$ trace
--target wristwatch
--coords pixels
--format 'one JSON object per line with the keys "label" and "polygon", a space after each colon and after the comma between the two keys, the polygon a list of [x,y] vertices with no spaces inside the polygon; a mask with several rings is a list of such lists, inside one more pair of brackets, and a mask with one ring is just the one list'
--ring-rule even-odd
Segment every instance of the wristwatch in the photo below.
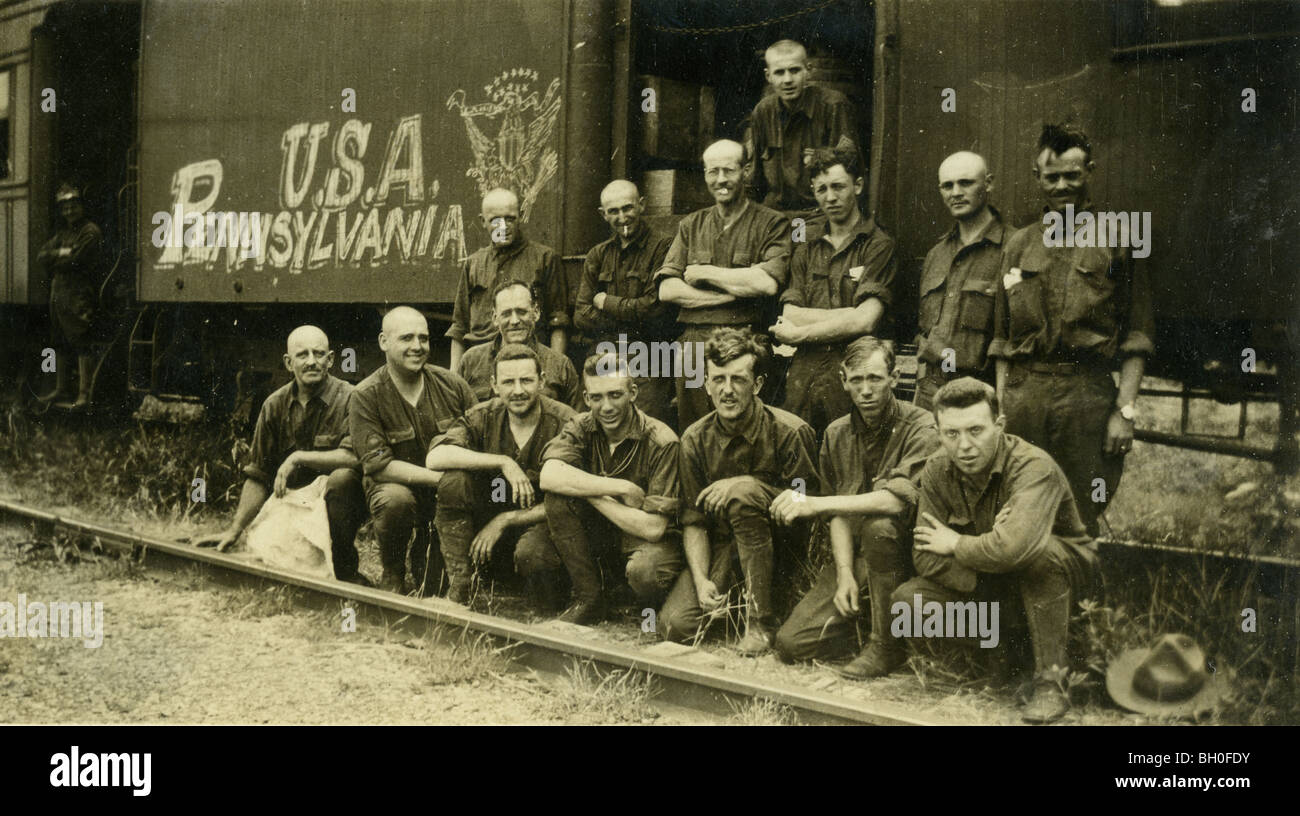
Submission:
{"label": "wristwatch", "polygon": [[1130,422],[1135,422],[1137,415],[1135,403],[1130,403],[1118,406],[1118,410],[1122,418]]}

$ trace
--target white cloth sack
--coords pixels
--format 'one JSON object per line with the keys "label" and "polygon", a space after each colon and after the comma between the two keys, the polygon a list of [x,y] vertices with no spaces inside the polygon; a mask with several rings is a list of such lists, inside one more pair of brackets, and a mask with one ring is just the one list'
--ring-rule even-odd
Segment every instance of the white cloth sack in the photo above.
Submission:
{"label": "white cloth sack", "polygon": [[281,499],[270,495],[249,527],[247,535],[248,550],[255,557],[271,566],[308,574],[319,578],[330,579],[334,577],[331,542],[325,496],[328,477],[322,474],[310,484],[298,489],[287,491]]}

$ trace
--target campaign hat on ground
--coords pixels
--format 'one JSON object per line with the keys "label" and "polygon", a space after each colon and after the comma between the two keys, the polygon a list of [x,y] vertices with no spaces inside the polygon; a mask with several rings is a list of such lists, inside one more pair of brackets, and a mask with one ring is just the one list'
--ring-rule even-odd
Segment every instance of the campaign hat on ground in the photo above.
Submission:
{"label": "campaign hat on ground", "polygon": [[1150,648],[1128,650],[1111,662],[1107,670],[1106,680],[1107,690],[1114,701],[1125,708],[1141,713],[1169,716],[1188,716],[1213,707],[1227,690],[1228,681],[1224,670],[1210,671],[1204,652],[1191,637],[1181,634],[1167,634],[1157,637]]}

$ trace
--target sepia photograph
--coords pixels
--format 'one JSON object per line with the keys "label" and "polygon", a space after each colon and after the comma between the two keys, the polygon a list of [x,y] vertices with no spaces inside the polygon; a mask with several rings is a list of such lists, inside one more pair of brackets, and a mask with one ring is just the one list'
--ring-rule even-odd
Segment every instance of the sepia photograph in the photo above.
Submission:
{"label": "sepia photograph", "polygon": [[[1300,726],[1300,107],[1300,3],[1293,0],[0,0],[0,724],[52,726],[643,725]],[[1251,787],[1248,749],[1224,742],[1219,753],[1142,752],[1134,739],[1111,787]],[[117,786],[150,796],[149,758],[62,739],[39,787]]]}

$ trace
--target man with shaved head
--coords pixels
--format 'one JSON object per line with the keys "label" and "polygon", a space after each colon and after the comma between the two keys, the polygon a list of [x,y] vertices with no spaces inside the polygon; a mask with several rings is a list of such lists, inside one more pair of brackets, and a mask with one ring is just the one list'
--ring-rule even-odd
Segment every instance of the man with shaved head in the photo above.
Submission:
{"label": "man with shaved head", "polygon": [[[627,343],[641,342],[647,344],[670,340],[674,332],[673,307],[659,299],[654,273],[662,266],[671,242],[670,237],[655,233],[643,219],[644,200],[635,184],[625,180],[614,180],[601,192],[599,212],[611,229],[612,237],[590,249],[585,261],[574,313],[574,325],[587,334],[593,349],[605,341],[617,345],[622,334]],[[667,373],[660,376],[639,376],[635,378],[638,390],[637,405],[649,415],[671,425],[677,421],[671,410],[673,383]]]}
{"label": "man with shaved head", "polygon": [[930,410],[934,394],[945,383],[964,376],[976,377],[992,384],[993,378],[987,354],[994,333],[993,312],[999,277],[1004,228],[1001,216],[989,201],[994,179],[981,155],[962,150],[947,157],[938,168],[939,194],[956,222],[928,252],[921,273],[917,345],[919,367],[914,404]]}
{"label": "man with shaved head", "polygon": [[263,403],[257,420],[238,506],[230,526],[221,533],[199,537],[194,544],[224,550],[236,542],[273,491],[276,496],[311,483],[321,474],[329,475],[325,500],[328,517],[335,574],[338,579],[366,585],[370,584],[358,571],[358,555],[353,541],[366,512],[357,458],[347,445],[347,417],[354,386],[329,374],[334,359],[326,334],[316,326],[303,325],[289,333],[283,363],[293,379],[272,393]]}
{"label": "man with shaved head", "polygon": [[768,207],[783,211],[788,217],[819,218],[817,203],[812,193],[808,163],[815,148],[835,148],[856,151],[858,137],[855,111],[851,102],[837,91],[808,84],[808,55],[802,45],[792,40],[780,40],[765,51],[765,76],[773,91],[756,105],[749,119],[746,137],[750,167],[749,181],[753,197]]}
{"label": "man with shaved head", "polygon": [[489,244],[473,253],[464,263],[455,298],[452,323],[444,335],[452,340],[450,367],[455,370],[463,352],[471,346],[493,340],[498,335],[493,319],[493,294],[497,285],[505,280],[518,280],[532,287],[542,316],[541,327],[548,334],[551,348],[562,355],[565,351],[570,305],[568,286],[560,265],[560,258],[550,247],[531,241],[523,234],[518,195],[502,187],[489,190],[482,200],[481,222],[489,237]]}
{"label": "man with shaved head", "polygon": [[[678,321],[683,324],[681,353],[696,356],[695,346],[706,343],[713,330],[721,326],[748,327],[760,332],[767,327],[777,293],[786,282],[791,243],[789,222],[782,214],[745,198],[744,191],[747,172],[742,144],[728,140],[718,140],[703,153],[706,184],[716,204],[690,214],[682,220],[662,266],[656,274],[660,299],[679,306]],[[678,427],[682,432],[712,409],[705,390],[683,376],[676,379]]]}
{"label": "man with shaved head", "polygon": [[356,386],[349,413],[350,441],[365,474],[366,495],[379,544],[383,571],[380,588],[401,593],[405,591],[407,544],[411,541],[410,560],[414,589],[423,597],[437,593],[442,578],[441,555],[428,530],[436,510],[436,488],[442,475],[425,467],[425,456],[435,437],[446,432],[477,400],[466,380],[446,369],[429,364],[429,332],[426,318],[414,308],[399,305],[384,316],[379,341],[387,363]]}

